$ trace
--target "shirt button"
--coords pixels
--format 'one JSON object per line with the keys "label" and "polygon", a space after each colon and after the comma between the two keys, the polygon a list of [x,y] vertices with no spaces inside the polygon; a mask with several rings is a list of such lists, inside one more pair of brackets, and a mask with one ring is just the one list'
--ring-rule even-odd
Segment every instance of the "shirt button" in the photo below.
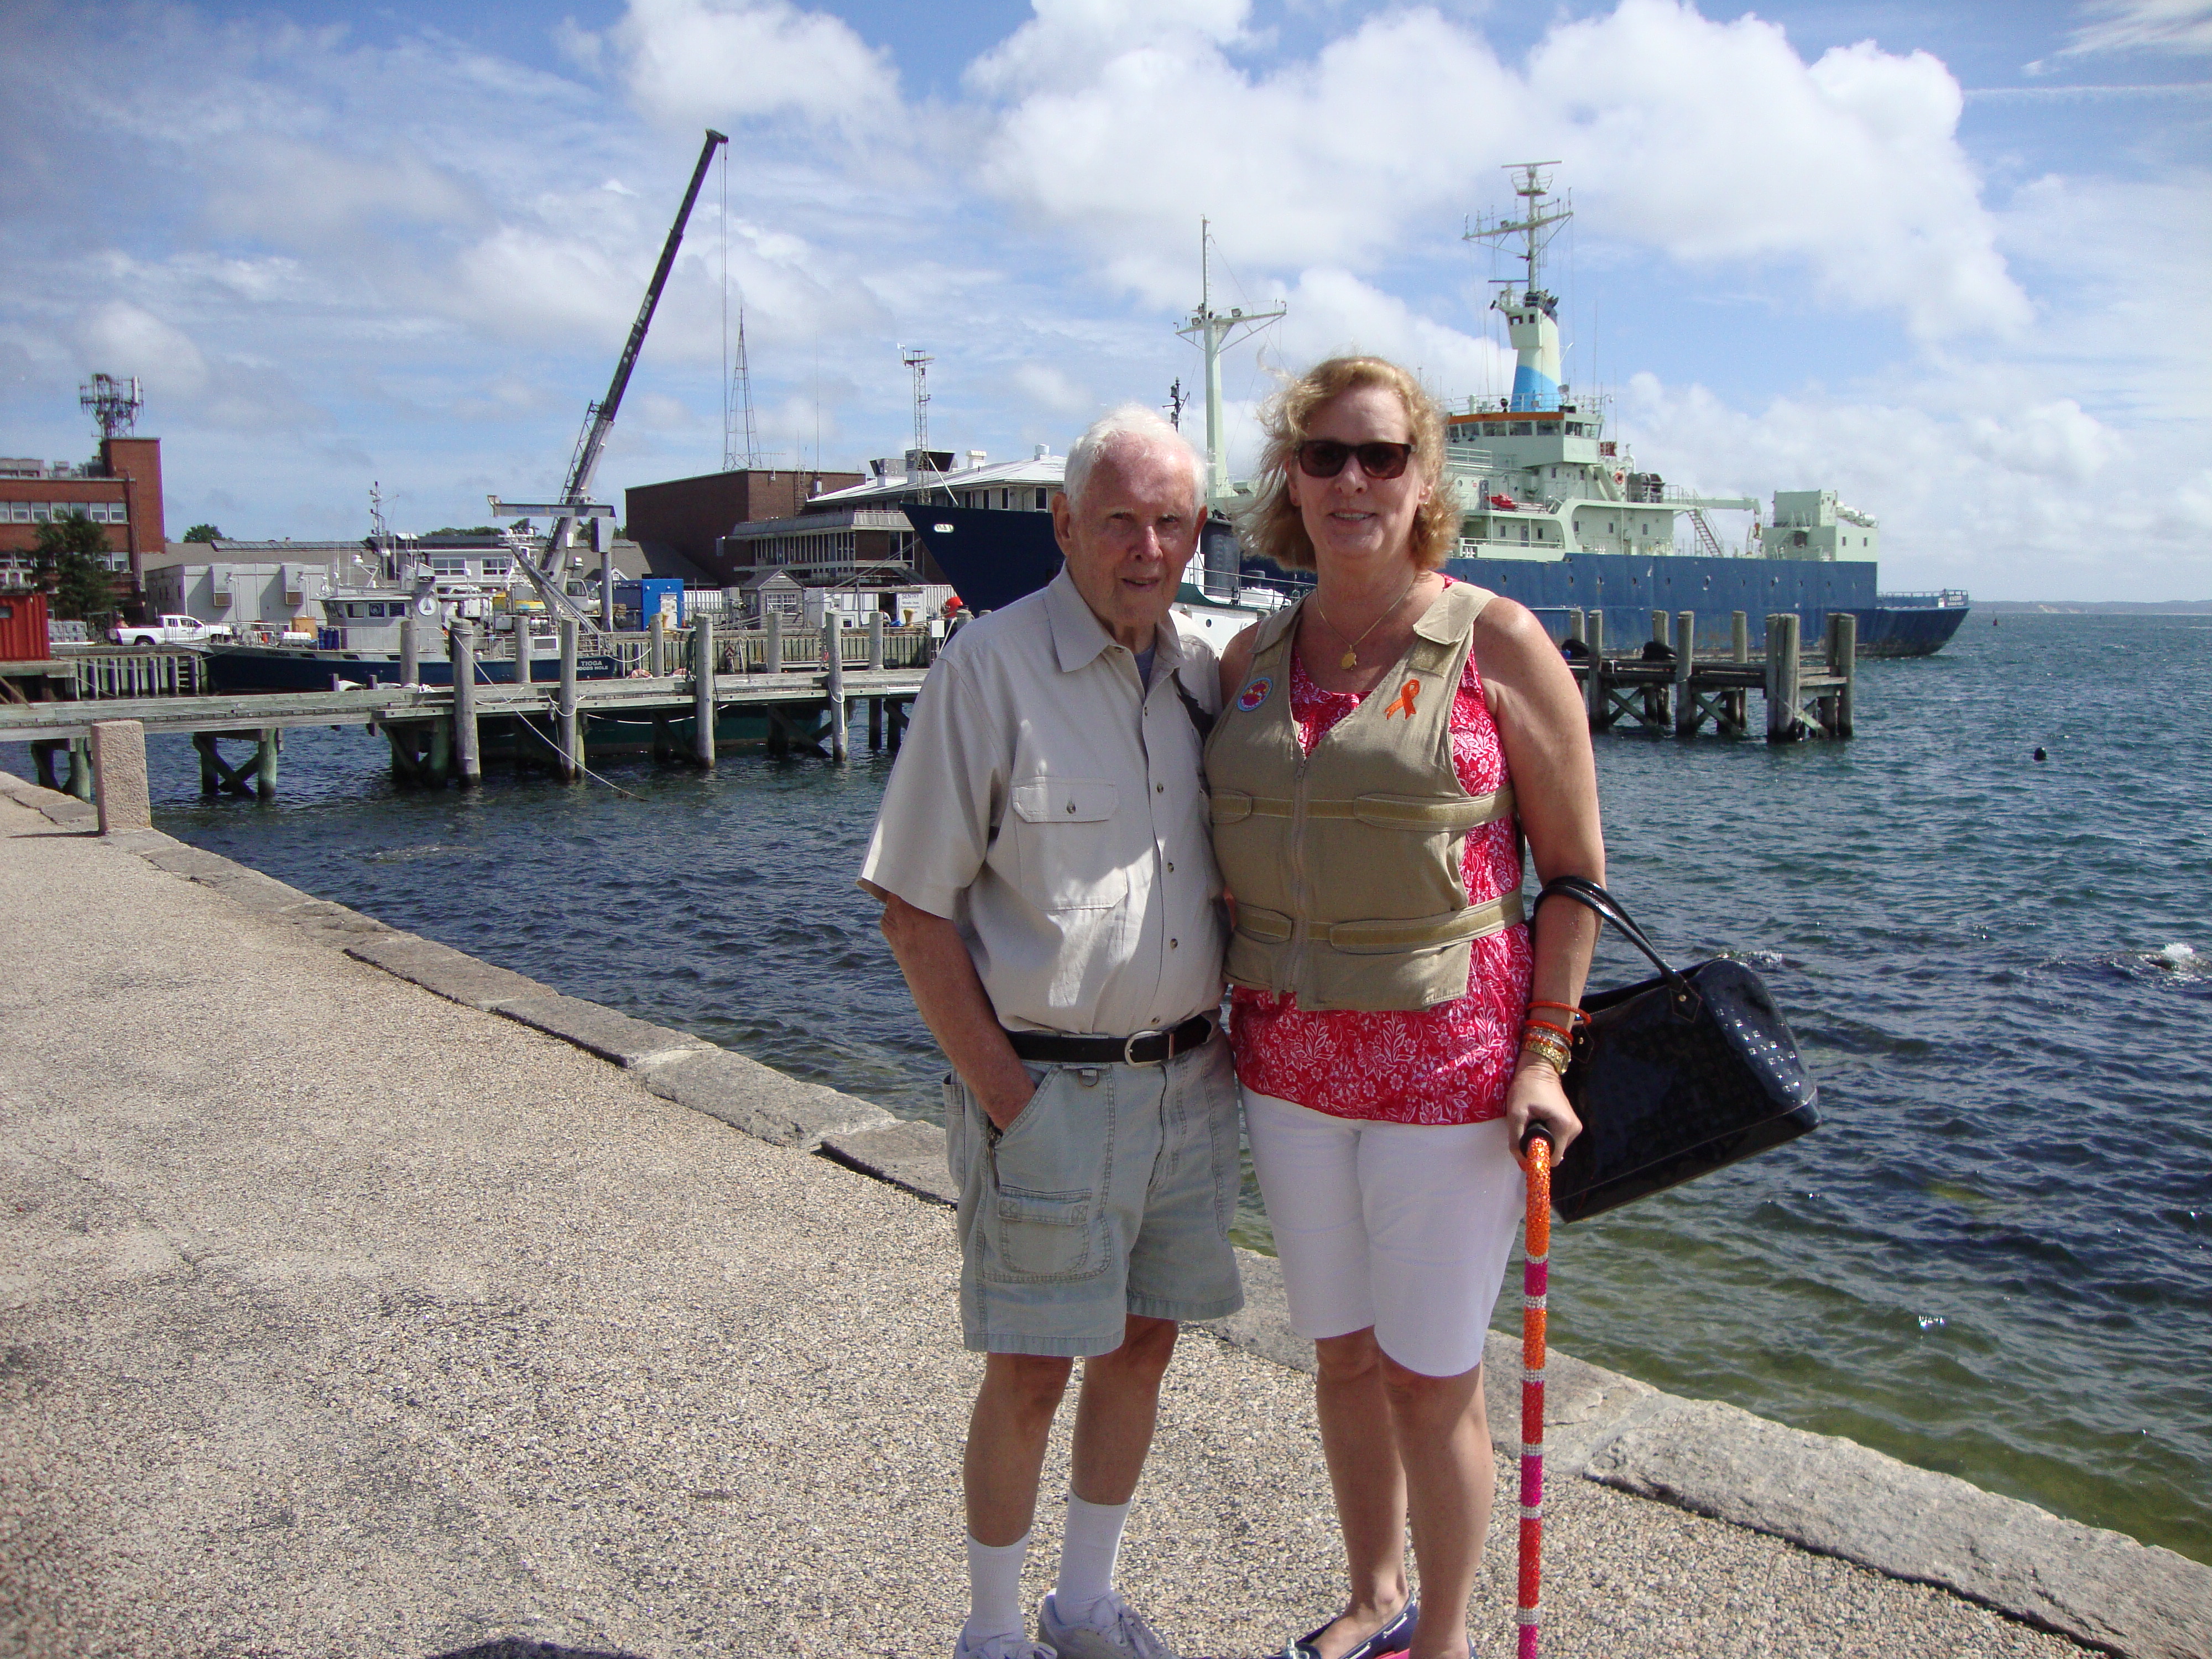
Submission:
{"label": "shirt button", "polygon": [[1173,873],[1175,867],[1173,863],[1170,861],[1166,864],[1166,870],[1168,873]]}
{"label": "shirt button", "polygon": [[1156,786],[1156,793],[1164,793],[1164,783],[1158,783]]}
{"label": "shirt button", "polygon": [[1179,948],[1179,940],[1172,939],[1170,940],[1171,951],[1173,949]]}

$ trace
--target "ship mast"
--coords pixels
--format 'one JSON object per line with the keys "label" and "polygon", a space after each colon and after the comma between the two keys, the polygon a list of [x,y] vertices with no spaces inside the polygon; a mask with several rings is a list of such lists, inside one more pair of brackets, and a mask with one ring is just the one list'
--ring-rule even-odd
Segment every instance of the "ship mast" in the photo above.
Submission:
{"label": "ship mast", "polygon": [[1505,170],[1519,173],[1513,190],[1526,203],[1521,218],[1511,220],[1481,218],[1471,222],[1463,240],[1503,247],[1514,237],[1522,239],[1521,251],[1512,255],[1524,262],[1524,274],[1517,296],[1511,279],[1493,279],[1492,307],[1507,316],[1510,337],[1516,350],[1516,366],[1510,404],[1513,410],[1555,409],[1559,402],[1560,358],[1555,296],[1541,287],[1541,256],[1560,226],[1572,216],[1571,201],[1550,197],[1550,178],[1539,170],[1557,161],[1516,163]]}
{"label": "ship mast", "polygon": [[1209,508],[1220,507],[1231,499],[1223,426],[1223,403],[1219,361],[1221,349],[1238,329],[1249,329],[1285,316],[1287,308],[1280,305],[1270,311],[1246,313],[1238,307],[1224,314],[1214,312],[1210,302],[1210,220],[1201,219],[1201,303],[1187,325],[1177,331],[1182,337],[1198,338],[1204,353],[1207,471],[1206,493]]}

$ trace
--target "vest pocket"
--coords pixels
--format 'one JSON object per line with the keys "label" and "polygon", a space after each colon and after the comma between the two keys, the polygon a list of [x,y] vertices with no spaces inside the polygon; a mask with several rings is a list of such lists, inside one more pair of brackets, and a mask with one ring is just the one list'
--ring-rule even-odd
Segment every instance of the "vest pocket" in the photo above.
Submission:
{"label": "vest pocket", "polygon": [[1127,878],[1116,855],[1112,822],[1118,810],[1118,790],[1107,781],[1039,777],[1018,783],[1010,793],[1021,890],[1030,902],[1048,911],[1108,908],[1121,903],[1127,892]]}

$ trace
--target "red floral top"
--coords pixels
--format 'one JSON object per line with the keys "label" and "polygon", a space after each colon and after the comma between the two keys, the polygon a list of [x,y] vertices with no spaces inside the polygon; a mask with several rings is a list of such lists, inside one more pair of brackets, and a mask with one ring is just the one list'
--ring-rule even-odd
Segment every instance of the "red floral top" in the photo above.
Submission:
{"label": "red floral top", "polygon": [[[1234,988],[1230,1033],[1239,1081],[1251,1091],[1345,1118],[1428,1125],[1478,1122],[1502,1115],[1530,993],[1532,955],[1527,927],[1518,924],[1473,942],[1469,989],[1462,998],[1418,1012],[1302,1013],[1291,995]],[[1449,731],[1458,781],[1473,795],[1490,794],[1509,778],[1503,747],[1471,654],[1453,706]],[[1516,821],[1511,817],[1474,828],[1465,840],[1462,871],[1468,901],[1479,904],[1520,887],[1522,865]],[[1356,694],[1324,691],[1311,680],[1294,653],[1290,684],[1291,711],[1304,751],[1359,704]]]}

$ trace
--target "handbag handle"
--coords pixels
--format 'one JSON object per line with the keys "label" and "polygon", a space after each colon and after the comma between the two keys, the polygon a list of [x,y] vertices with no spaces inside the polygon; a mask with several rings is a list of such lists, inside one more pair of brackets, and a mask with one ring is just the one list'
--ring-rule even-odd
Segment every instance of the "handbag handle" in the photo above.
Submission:
{"label": "handbag handle", "polygon": [[1651,962],[1668,984],[1678,1010],[1694,1007],[1699,999],[1686,977],[1666,961],[1649,939],[1603,886],[1579,876],[1559,876],[1544,884],[1531,908],[1531,920],[1546,899],[1555,896],[1566,897],[1582,904],[1611,924]]}

